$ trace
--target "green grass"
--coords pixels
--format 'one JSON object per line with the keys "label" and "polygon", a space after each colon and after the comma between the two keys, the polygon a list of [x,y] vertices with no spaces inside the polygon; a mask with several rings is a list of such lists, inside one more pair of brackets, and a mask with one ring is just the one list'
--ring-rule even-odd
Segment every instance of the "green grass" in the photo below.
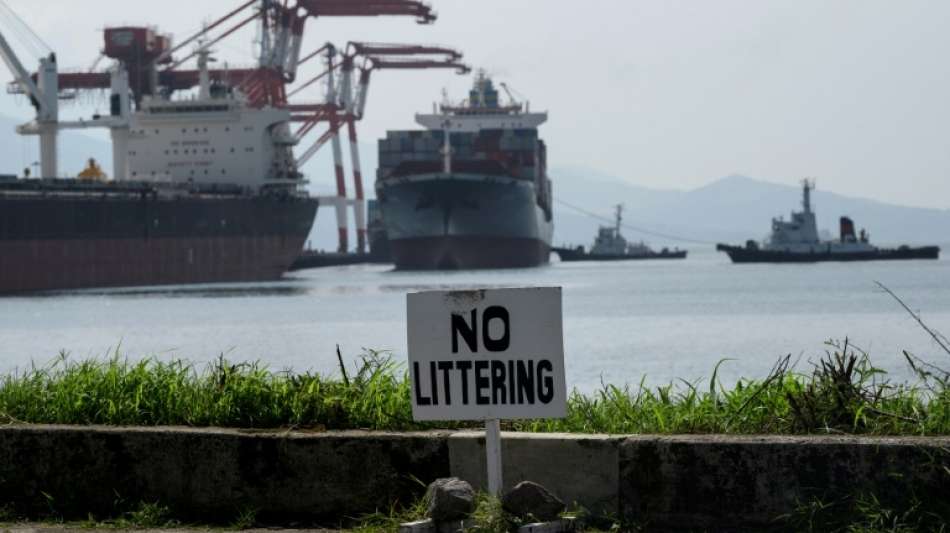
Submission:
{"label": "green grass", "polygon": [[[203,368],[182,361],[130,360],[117,356],[106,359],[74,361],[64,354],[47,365],[0,377],[0,423],[27,423],[212,426],[258,428],[365,429],[399,430],[474,427],[475,423],[416,423],[411,419],[410,386],[404,367],[380,352],[367,352],[341,378],[316,374],[274,371],[259,363],[232,363],[222,358]],[[543,432],[686,434],[707,433],[736,434],[789,434],[834,433],[885,435],[950,435],[950,377],[948,373],[907,353],[905,358],[917,377],[913,383],[895,383],[863,353],[846,342],[829,344],[824,354],[803,369],[792,369],[788,357],[779,360],[767,377],[740,380],[734,386],[724,387],[717,378],[718,364],[709,380],[672,383],[661,387],[605,385],[591,395],[574,392],[569,397],[567,418],[559,420],[506,421],[506,429]]]}

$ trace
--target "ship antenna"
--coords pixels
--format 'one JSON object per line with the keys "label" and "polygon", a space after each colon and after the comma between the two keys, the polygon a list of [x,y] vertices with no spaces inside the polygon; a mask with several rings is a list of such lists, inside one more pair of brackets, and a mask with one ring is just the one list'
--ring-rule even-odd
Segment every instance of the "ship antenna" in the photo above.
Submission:
{"label": "ship antenna", "polygon": [[802,181],[803,189],[803,209],[805,213],[810,213],[811,211],[810,192],[814,189],[815,185],[814,178],[810,182],[808,178],[806,178]]}
{"label": "ship antenna", "polygon": [[622,213],[624,208],[623,204],[618,204],[615,206],[616,210],[616,226],[615,231],[617,236],[621,235],[620,234],[620,230],[622,223]]}

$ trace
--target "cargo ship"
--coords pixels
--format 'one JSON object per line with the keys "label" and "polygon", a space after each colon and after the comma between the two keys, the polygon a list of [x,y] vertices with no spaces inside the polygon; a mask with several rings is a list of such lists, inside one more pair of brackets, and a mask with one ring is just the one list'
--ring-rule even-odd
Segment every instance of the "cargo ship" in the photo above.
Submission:
{"label": "cargo ship", "polygon": [[554,249],[562,261],[568,262],[575,261],[608,261],[631,260],[664,259],[685,259],[688,251],[676,249],[663,248],[659,251],[654,250],[642,241],[634,243],[627,241],[621,233],[623,205],[616,205],[614,226],[601,226],[589,251],[582,246],[572,247],[559,247]]}
{"label": "cargo ship", "polygon": [[790,220],[786,221],[781,218],[773,219],[770,237],[762,245],[753,240],[747,241],[745,247],[718,243],[717,250],[727,253],[733,263],[783,262],[858,261],[916,259],[938,259],[940,250],[937,246],[912,247],[905,245],[894,248],[879,248],[869,243],[869,234],[863,229],[856,234],[853,220],[845,216],[839,219],[839,240],[820,241],[815,216],[811,206],[811,192],[814,188],[814,183],[803,179],[802,212],[792,212]]}
{"label": "cargo ship", "polygon": [[388,244],[388,251],[397,269],[432,270],[536,267],[549,261],[553,229],[552,212],[552,187],[546,171],[546,146],[538,135],[538,127],[547,120],[547,113],[531,112],[529,104],[517,102],[509,93],[509,102],[502,104],[492,79],[479,71],[467,100],[457,105],[446,102],[434,107],[432,114],[416,114],[416,121],[424,130],[390,131],[379,143],[379,164],[376,183],[378,205]]}
{"label": "cargo ship", "polygon": [[[296,141],[289,128],[290,111],[271,107],[250,107],[245,96],[233,87],[211,79],[209,50],[198,52],[197,94],[177,99],[158,93],[136,95],[130,88],[128,73],[120,61],[111,72],[110,114],[76,124],[57,120],[58,77],[55,55],[43,59],[38,74],[32,76],[13,60],[14,88],[31,95],[38,119],[18,128],[19,134],[40,135],[42,177],[8,176],[0,180],[0,294],[87,288],[221,282],[241,282],[279,279],[297,257],[315,219],[318,201],[307,195],[291,149]],[[75,179],[57,177],[56,131],[69,127],[108,127],[113,135],[114,174],[108,178],[94,161]],[[153,58],[165,50],[169,43],[145,32],[107,30],[107,41],[122,47],[148,49]],[[5,59],[16,58],[0,34],[0,51]]]}

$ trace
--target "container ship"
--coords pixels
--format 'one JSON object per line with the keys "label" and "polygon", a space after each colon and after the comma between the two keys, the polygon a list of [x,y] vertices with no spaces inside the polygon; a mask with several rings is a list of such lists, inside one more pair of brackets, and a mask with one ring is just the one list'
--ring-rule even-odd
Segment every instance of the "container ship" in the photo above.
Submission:
{"label": "container ship", "polygon": [[841,216],[839,226],[840,234],[837,240],[822,241],[819,237],[815,215],[811,205],[811,192],[814,188],[814,183],[803,179],[802,212],[792,212],[790,220],[786,221],[781,218],[773,219],[771,235],[762,245],[753,240],[747,241],[745,247],[718,243],[717,250],[727,253],[734,263],[776,262],[789,262],[853,261],[915,259],[938,259],[940,250],[937,246],[912,247],[905,245],[894,248],[880,248],[870,244],[868,233],[863,229],[856,234],[853,219]]}
{"label": "container ship", "polygon": [[416,121],[425,130],[391,131],[379,143],[379,164],[376,183],[378,206],[388,242],[388,251],[397,269],[436,270],[533,267],[548,263],[553,230],[551,182],[546,174],[546,145],[538,136],[538,127],[547,120],[547,113],[531,112],[528,104],[516,102],[509,92],[510,103],[502,104],[493,81],[482,71],[476,75],[467,101],[455,106],[445,101],[430,114],[416,114]]}
{"label": "container ship", "polygon": [[[112,129],[115,175],[109,180],[94,162],[75,179],[56,178],[56,130],[71,125],[55,120],[56,94],[48,90],[58,82],[54,56],[43,59],[38,76],[46,91],[33,96],[39,119],[18,128],[19,133],[40,135],[42,178],[8,177],[0,181],[0,294],[99,287],[270,280],[280,278],[299,253],[314,220],[319,202],[302,191],[303,177],[297,170],[291,147],[295,144],[288,125],[290,113],[281,109],[248,107],[245,97],[228,86],[211,82],[207,49],[199,54],[198,95],[180,100],[144,95],[133,113],[127,73],[118,67],[111,74],[110,115],[90,121]],[[136,37],[148,39],[150,34],[124,30],[107,30],[107,41],[146,48]],[[27,93],[33,92],[24,72],[16,77]],[[116,31],[127,38],[117,40]],[[10,49],[3,41],[0,49]]]}

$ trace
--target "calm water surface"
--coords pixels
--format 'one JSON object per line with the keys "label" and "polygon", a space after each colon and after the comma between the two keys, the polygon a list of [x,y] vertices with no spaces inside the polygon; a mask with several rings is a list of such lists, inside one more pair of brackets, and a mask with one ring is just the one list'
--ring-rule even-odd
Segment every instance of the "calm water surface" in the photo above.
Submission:
{"label": "calm water surface", "polygon": [[718,360],[730,358],[719,373],[726,383],[740,376],[762,377],[782,354],[801,357],[800,370],[824,351],[824,340],[847,338],[872,354],[874,361],[902,379],[909,376],[900,351],[904,349],[950,368],[950,359],[874,281],[879,280],[897,293],[933,327],[950,335],[950,264],[949,260],[800,265],[731,265],[725,255],[704,249],[691,251],[690,259],[615,263],[559,263],[531,270],[433,273],[402,273],[378,266],[341,267],[294,273],[286,281],[272,283],[72,292],[32,297],[0,298],[0,373],[49,360],[63,349],[76,358],[104,355],[118,346],[129,357],[151,356],[206,362],[223,353],[232,360],[262,359],[274,368],[336,372],[335,344],[340,344],[346,358],[354,359],[363,347],[389,350],[402,361],[406,358],[405,294],[416,290],[536,285],[563,287],[566,359],[569,385],[589,391],[603,381],[619,384],[639,382],[644,375],[650,384],[709,376]]}

